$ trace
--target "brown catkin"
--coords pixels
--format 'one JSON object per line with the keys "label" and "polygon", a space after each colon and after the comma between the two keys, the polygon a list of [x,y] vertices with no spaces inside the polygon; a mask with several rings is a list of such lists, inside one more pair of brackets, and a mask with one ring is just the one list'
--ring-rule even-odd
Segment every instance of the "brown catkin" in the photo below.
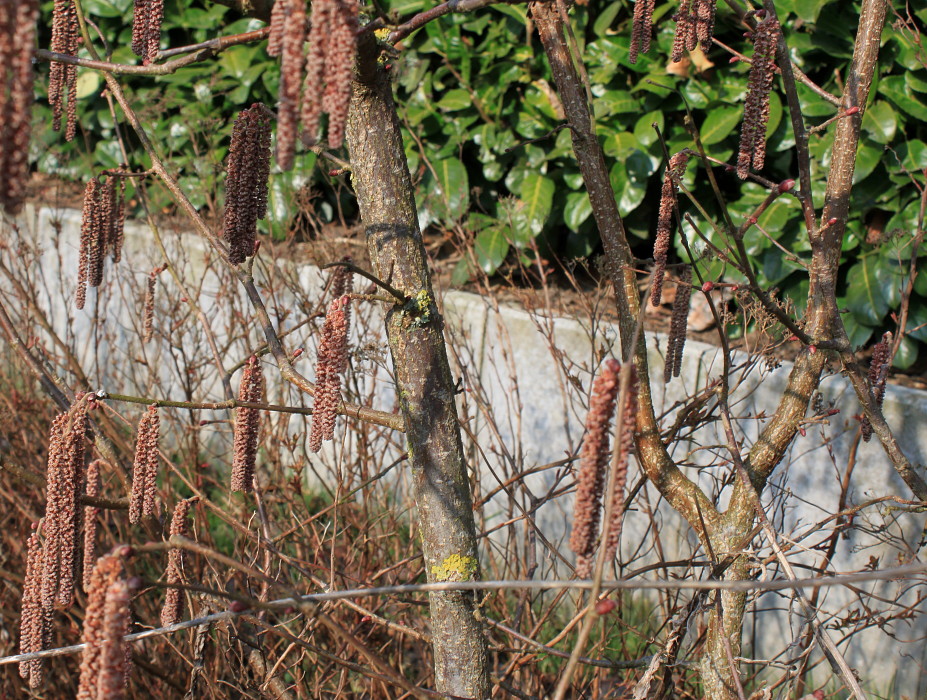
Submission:
{"label": "brown catkin", "polygon": [[267,52],[269,56],[275,57],[281,54],[283,43],[283,37],[285,22],[285,7],[287,0],[276,0],[273,6],[270,19]]}
{"label": "brown catkin", "polygon": [[103,638],[100,656],[100,674],[97,686],[97,699],[102,700],[122,700],[125,696],[128,667],[130,656],[124,637],[129,633],[131,622],[131,612],[130,608],[131,596],[127,582],[120,579],[111,584],[107,590],[103,613]]}
{"label": "brown catkin", "polygon": [[671,325],[667,343],[664,371],[664,382],[668,383],[672,378],[680,375],[684,347],[686,340],[689,305],[692,289],[691,283],[692,273],[690,265],[685,265],[682,269],[677,283],[675,297],[672,310]]}
{"label": "brown catkin", "polygon": [[632,64],[637,62],[639,53],[648,53],[651,42],[653,14],[655,6],[655,0],[636,0],[634,7],[634,11],[629,59]]}
{"label": "brown catkin", "polygon": [[231,264],[239,264],[254,253],[258,219],[263,219],[266,215],[270,161],[270,122],[268,112],[264,106],[256,103],[250,108],[241,112],[234,123],[227,168],[224,236],[229,245],[229,257]]}
{"label": "brown catkin", "polygon": [[765,164],[766,132],[769,116],[769,96],[774,76],[776,48],[780,29],[775,17],[769,16],[758,23],[753,35],[754,51],[748,81],[738,154],[737,174],[740,179],[745,179],[751,170],[761,170]]}
{"label": "brown catkin", "polygon": [[[66,140],[71,141],[76,134],[76,90],[77,70],[76,66],[55,61],[51,63],[49,74],[49,102],[53,111],[53,130],[58,131],[61,127],[61,119],[64,112],[64,98],[67,94],[67,109]],[[51,48],[53,52],[76,56],[81,41],[75,4],[75,0],[55,0],[53,14]]]}
{"label": "brown catkin", "polygon": [[316,143],[323,107],[323,81],[326,69],[326,57],[334,11],[334,0],[314,0],[312,4],[308,54],[306,59],[300,120],[306,141],[310,144]]}
{"label": "brown catkin", "polygon": [[[104,674],[104,663],[114,663],[112,652],[104,653],[104,647],[111,643],[123,645],[122,637],[124,632],[116,638],[109,636],[114,617],[107,621],[107,613],[116,613],[114,597],[110,593],[114,584],[124,577],[124,565],[121,557],[110,554],[99,558],[95,564],[88,593],[88,600],[85,612],[82,636],[82,640],[86,645],[82,654],[77,700],[97,700],[111,696],[100,694],[101,679]],[[128,624],[128,599],[122,598],[120,590],[120,603],[124,606],[123,614]]]}
{"label": "brown catkin", "polygon": [[676,205],[677,181],[683,176],[689,157],[689,151],[681,151],[670,158],[666,171],[662,188],[658,214],[657,231],[653,251],[654,265],[650,299],[653,306],[659,306],[662,298],[662,290],[672,230],[672,218]]}
{"label": "brown catkin", "polygon": [[125,179],[122,177],[115,177],[115,212],[112,218],[112,226],[109,232],[109,238],[107,247],[111,252],[111,258],[114,263],[120,263],[124,241],[125,213]]}
{"label": "brown catkin", "polygon": [[616,556],[622,530],[624,510],[624,496],[627,480],[629,459],[633,450],[637,411],[637,402],[639,383],[636,365],[630,367],[630,377],[621,415],[622,427],[620,439],[613,468],[611,488],[612,494],[612,509],[604,555],[606,563],[611,562]]}
{"label": "brown catkin", "polygon": [[[254,478],[260,423],[260,409],[240,406],[236,410],[234,433],[231,487],[233,491],[252,492],[254,488]],[[263,397],[264,387],[264,380],[261,366],[256,357],[252,356],[245,367],[239,389],[238,401],[250,403],[260,403]]]}
{"label": "brown catkin", "polygon": [[0,114],[4,115],[0,123],[0,206],[13,215],[21,210],[29,177],[28,150],[31,131],[31,107],[33,100],[34,72],[32,68],[32,54],[35,44],[36,22],[38,15],[38,4],[36,0],[0,0]]}
{"label": "brown catkin", "polygon": [[144,301],[143,320],[143,336],[142,341],[146,344],[152,340],[153,334],[153,329],[157,272],[152,270],[147,280],[147,287]]}
{"label": "brown catkin", "polygon": [[101,196],[101,187],[98,179],[92,178],[85,187],[83,203],[79,254],[78,281],[76,296],[76,307],[82,310],[85,304],[87,286],[98,286],[97,275],[102,279],[102,268],[104,252],[100,247],[100,243],[102,236],[102,222],[100,202]]}
{"label": "brown catkin", "polygon": [[602,370],[593,385],[582,448],[574,507],[574,517],[570,540],[570,548],[577,556],[576,574],[580,578],[586,578],[590,575],[599,525],[601,500],[605,485],[610,443],[609,431],[619,390],[620,363],[611,359],[604,363]]}
{"label": "brown catkin", "polygon": [[696,25],[696,35],[703,50],[707,50],[711,47],[716,11],[716,4],[717,0],[695,0],[694,10],[694,14]]}
{"label": "brown catkin", "polygon": [[690,11],[690,5],[692,0],[682,0],[677,13],[672,16],[676,24],[674,38],[671,51],[671,62],[677,62],[681,61],[686,50],[691,50],[695,46],[690,47],[691,40],[690,37],[695,35],[695,28],[693,25],[693,17]]}
{"label": "brown catkin", "polygon": [[[166,626],[180,622],[183,610],[183,591],[177,588],[168,588],[166,594],[160,617],[162,626]],[[186,499],[178,502],[174,509],[169,532],[171,536],[177,535],[187,537],[189,532],[187,519],[192,505],[195,499]],[[183,583],[183,572],[185,560],[184,550],[180,548],[170,548],[168,555],[168,564],[166,572],[167,583],[173,585]]]}
{"label": "brown catkin", "polygon": [[[874,346],[870,363],[868,377],[873,396],[878,407],[882,406],[884,399],[887,377],[891,362],[891,354],[893,343],[893,336],[891,332],[885,332],[878,343]],[[862,437],[865,442],[870,442],[872,435],[872,425],[868,418],[863,416],[861,423]]]}
{"label": "brown catkin", "polygon": [[153,62],[159,50],[161,29],[163,18],[164,5],[163,0],[135,0],[134,7],[132,42],[131,46],[134,53],[142,58],[145,65]]}
{"label": "brown catkin", "polygon": [[284,27],[281,54],[281,69],[278,110],[277,139],[277,161],[280,168],[285,171],[291,169],[294,161],[300,102],[300,92],[304,59],[303,54],[303,47],[306,37],[306,17],[305,0],[283,0],[286,4],[284,11]]}
{"label": "brown catkin", "polygon": [[[84,535],[82,559],[83,565],[82,587],[85,592],[89,591],[93,567],[97,557],[96,542],[98,521],[101,509],[90,505],[84,507]],[[103,460],[93,460],[87,468],[85,492],[87,496],[96,498],[101,495],[101,469],[104,464]]]}
{"label": "brown catkin", "polygon": [[331,30],[328,37],[328,48],[325,59],[325,73],[326,85],[322,99],[322,109],[329,114],[328,127],[328,143],[331,148],[338,148],[342,145],[350,101],[354,59],[356,51],[356,39],[358,28],[358,6],[356,0],[333,0],[331,19]]}
{"label": "brown catkin", "polygon": [[346,313],[350,297],[344,296],[331,301],[321,333],[317,357],[316,372],[316,392],[310,433],[309,448],[311,452],[319,452],[323,441],[333,439],[335,422],[340,396],[340,374],[346,369],[348,356],[347,340],[348,320]]}
{"label": "brown catkin", "polygon": [[[43,650],[46,646],[43,631],[43,617],[41,599],[41,584],[43,572],[43,551],[37,525],[28,540],[25,573],[21,606],[20,635],[20,652],[24,654]],[[21,677],[27,680],[30,687],[35,689],[42,683],[43,664],[41,658],[30,661],[20,662],[19,669]]]}
{"label": "brown catkin", "polygon": [[156,485],[158,462],[158,444],[160,429],[160,423],[157,407],[152,404],[141,418],[138,428],[129,513],[130,523],[136,523],[144,516],[152,516],[157,514]]}

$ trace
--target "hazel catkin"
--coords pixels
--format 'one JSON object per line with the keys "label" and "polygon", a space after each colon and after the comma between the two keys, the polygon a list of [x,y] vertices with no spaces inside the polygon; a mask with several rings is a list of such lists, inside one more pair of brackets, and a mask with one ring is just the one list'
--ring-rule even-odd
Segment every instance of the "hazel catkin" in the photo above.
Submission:
{"label": "hazel catkin", "polygon": [[[260,423],[260,409],[240,406],[235,409],[236,413],[235,417],[231,487],[233,491],[252,492],[254,488],[254,478]],[[250,403],[260,403],[263,397],[264,381],[261,365],[253,355],[245,366],[239,390],[238,401]]]}

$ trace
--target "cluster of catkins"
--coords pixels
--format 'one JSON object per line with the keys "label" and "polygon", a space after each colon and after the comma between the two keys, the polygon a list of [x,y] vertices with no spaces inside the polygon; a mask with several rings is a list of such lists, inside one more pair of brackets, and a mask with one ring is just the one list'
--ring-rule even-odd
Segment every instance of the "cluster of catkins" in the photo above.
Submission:
{"label": "cluster of catkins", "polygon": [[[232,476],[231,474],[231,487],[233,491],[252,492],[254,488],[254,477],[260,422],[260,409],[240,405],[236,410],[234,430]],[[245,367],[239,389],[238,401],[249,403],[259,403],[263,400],[264,380],[261,366],[256,357],[252,355]]]}
{"label": "cluster of catkins", "polygon": [[160,421],[156,405],[151,405],[139,421],[132,481],[132,488],[129,505],[129,518],[131,523],[137,523],[143,517],[157,516],[159,512],[158,506],[156,481],[159,458],[158,444],[160,432]]}
{"label": "cluster of catkins", "polygon": [[658,214],[658,222],[653,254],[654,260],[654,265],[650,299],[653,306],[659,306],[661,302],[663,285],[672,230],[672,216],[677,204],[676,198],[678,182],[684,174],[689,157],[689,150],[684,150],[671,157],[664,177]]}
{"label": "cluster of catkins", "polygon": [[[609,469],[611,425],[620,388],[621,364],[613,359],[605,362],[601,372],[594,382],[581,453],[574,509],[574,518],[569,547],[577,556],[576,573],[579,578],[588,578],[591,574],[598,542],[602,505]],[[613,497],[612,518],[604,551],[605,561],[615,558],[620,538],[628,462],[632,450],[636,418],[636,406],[638,386],[636,367],[632,366],[630,379],[621,416],[622,423],[621,442],[616,447],[617,452],[611,486]]]}
{"label": "cluster of catkins", "polygon": [[766,132],[769,119],[769,96],[774,76],[776,51],[780,29],[777,19],[773,16],[766,16],[765,11],[758,11],[756,17],[763,17],[757,24],[753,34],[754,49],[748,81],[737,164],[737,174],[740,179],[745,179],[751,170],[761,170],[765,164],[766,142]]}
{"label": "cluster of catkins", "polygon": [[241,111],[234,124],[227,164],[224,238],[229,246],[229,259],[232,264],[240,264],[248,257],[254,254],[257,220],[265,218],[268,198],[268,180],[270,169],[270,113],[264,105],[256,103],[248,109]]}
{"label": "cluster of catkins", "polygon": [[353,290],[353,275],[348,268],[339,266],[333,274],[331,288],[334,298],[329,306],[323,326],[317,355],[316,372],[316,390],[310,434],[309,449],[313,452],[318,452],[324,440],[332,440],[334,435],[335,418],[340,400],[341,376],[347,368],[348,358],[348,338],[350,326],[350,311],[351,299],[350,295]]}
{"label": "cluster of catkins", "polygon": [[686,340],[689,305],[692,288],[691,284],[692,272],[689,265],[684,265],[677,283],[671,318],[671,325],[667,343],[664,371],[664,382],[668,383],[672,377],[680,376],[684,348]]}
{"label": "cluster of catkins", "polygon": [[[27,561],[22,604],[20,645],[23,654],[47,649],[51,635],[54,609],[68,609],[73,602],[75,582],[79,574],[81,515],[80,500],[89,477],[85,473],[85,435],[88,425],[87,413],[95,401],[94,394],[79,395],[70,410],[57,416],[51,425],[46,473],[47,490],[45,515],[28,540]],[[20,673],[34,689],[42,682],[42,664],[38,659],[20,664]],[[85,558],[95,556],[92,550],[83,553]]]}
{"label": "cluster of catkins", "polygon": [[143,63],[148,64],[153,62],[159,50],[161,29],[164,9],[164,0],[134,0],[134,7],[132,41],[131,48],[135,54],[143,58]]}
{"label": "cluster of catkins", "polygon": [[131,652],[123,637],[129,633],[131,625],[131,589],[126,577],[123,558],[116,552],[99,558],[92,572],[83,627],[82,640],[85,645],[82,656],[77,700],[120,700],[126,697],[126,681],[131,661]]}
{"label": "cluster of catkins", "polygon": [[272,11],[268,49],[270,56],[281,56],[281,75],[278,110],[277,161],[282,170],[289,170],[293,165],[297,133],[301,124],[304,140],[315,144],[322,112],[328,113],[328,144],[335,149],[342,145],[350,100],[353,64],[355,56],[359,6],[356,0],[313,0],[308,54],[304,56],[303,47],[306,40],[306,13],[305,0],[276,0]]}
{"label": "cluster of catkins", "polygon": [[120,261],[124,238],[125,212],[124,201],[125,183],[123,178],[115,174],[107,174],[103,182],[96,178],[92,178],[85,188],[83,205],[79,257],[78,279],[75,302],[78,309],[83,309],[86,299],[86,286],[97,287],[102,283],[105,256],[110,254],[114,264]]}
{"label": "cluster of catkins", "polygon": [[[891,357],[893,342],[893,336],[891,332],[885,332],[878,343],[873,347],[868,376],[872,392],[878,407],[882,406],[884,400],[887,377],[891,364]],[[872,435],[872,426],[868,418],[863,416],[861,423],[862,438],[866,442],[870,442]]]}
{"label": "cluster of catkins", "polygon": [[30,120],[30,109],[33,98],[34,75],[31,62],[35,39],[35,31],[38,8],[38,0],[0,0],[0,115],[0,205],[13,215],[21,210],[28,178],[28,148],[31,131]]}
{"label": "cluster of catkins", "polygon": [[[67,99],[65,139],[70,142],[76,134],[77,66],[55,61],[50,64],[49,83],[49,102],[53,111],[53,129],[59,132],[64,111],[65,95]],[[81,40],[75,0],[55,0],[53,13],[51,47],[53,52],[76,57]]]}
{"label": "cluster of catkins", "polygon": [[[676,23],[676,28],[671,57],[672,61],[677,62],[681,60],[685,51],[693,51],[699,43],[704,51],[710,47],[713,33],[717,0],[681,0],[678,11],[672,16]],[[651,43],[655,0],[637,0],[634,5],[630,51],[630,62],[635,64],[640,53],[648,53]]]}

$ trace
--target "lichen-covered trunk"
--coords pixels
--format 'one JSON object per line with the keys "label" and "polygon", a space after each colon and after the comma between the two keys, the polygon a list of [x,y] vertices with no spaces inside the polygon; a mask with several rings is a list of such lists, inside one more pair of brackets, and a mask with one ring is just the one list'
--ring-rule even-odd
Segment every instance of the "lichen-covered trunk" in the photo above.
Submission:
{"label": "lichen-covered trunk", "polygon": [[[347,132],[353,179],[374,272],[411,299],[406,305],[396,305],[387,313],[387,329],[401,409],[404,419],[427,578],[430,582],[472,580],[479,578],[479,563],[470,489],[454,398],[455,392],[442,332],[443,321],[436,307],[416,213],[412,185],[388,77],[377,61],[377,46],[371,41],[361,42]],[[474,594],[467,592],[434,592],[429,595],[437,690],[457,697],[481,699],[489,697],[488,654]]]}

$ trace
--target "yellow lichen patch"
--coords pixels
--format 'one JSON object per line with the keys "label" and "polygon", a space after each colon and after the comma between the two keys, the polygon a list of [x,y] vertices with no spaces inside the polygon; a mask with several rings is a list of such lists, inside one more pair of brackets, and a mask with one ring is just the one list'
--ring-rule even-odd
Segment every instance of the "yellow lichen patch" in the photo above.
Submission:
{"label": "yellow lichen patch", "polygon": [[478,563],[475,557],[469,556],[463,556],[459,554],[453,554],[445,559],[441,564],[432,565],[432,574],[436,582],[450,582],[469,581],[473,579],[478,567]]}

